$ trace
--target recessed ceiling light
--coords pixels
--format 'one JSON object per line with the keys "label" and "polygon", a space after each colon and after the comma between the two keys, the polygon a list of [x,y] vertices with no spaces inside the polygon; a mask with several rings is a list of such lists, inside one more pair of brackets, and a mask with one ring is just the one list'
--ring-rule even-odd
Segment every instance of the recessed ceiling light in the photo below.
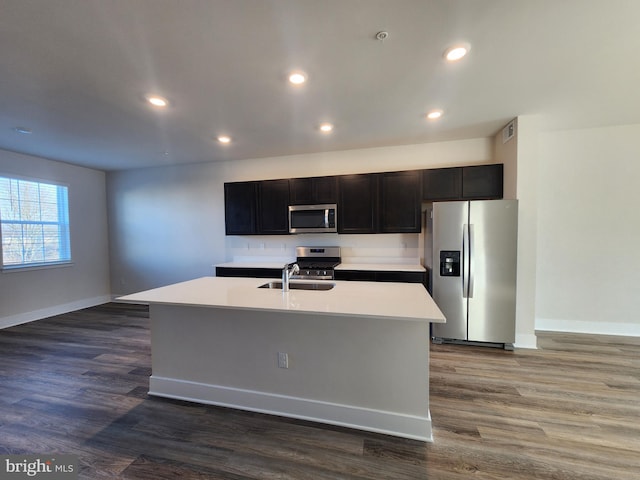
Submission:
{"label": "recessed ceiling light", "polygon": [[322,123],[321,125],[320,123],[319,130],[323,133],[329,133],[333,130],[334,126],[332,124],[328,123]]}
{"label": "recessed ceiling light", "polygon": [[163,108],[167,106],[168,106],[169,101],[165,98],[154,94],[150,94],[145,96],[146,100],[152,105],[156,107]]}
{"label": "recessed ceiling light", "polygon": [[468,43],[462,43],[454,45],[447,49],[444,53],[444,58],[450,62],[454,62],[459,60],[466,56],[469,51],[471,47]]}
{"label": "recessed ceiling light", "polygon": [[441,118],[443,114],[443,111],[441,110],[432,110],[425,116],[430,120],[435,120]]}
{"label": "recessed ceiling light", "polygon": [[231,138],[229,136],[225,135],[221,135],[217,137],[218,142],[222,143],[223,144],[228,144],[231,142]]}
{"label": "recessed ceiling light", "polygon": [[24,135],[28,135],[33,133],[31,129],[30,128],[18,126],[19,127],[14,127],[13,129],[16,133]]}
{"label": "recessed ceiling light", "polygon": [[300,85],[306,82],[307,78],[306,74],[304,72],[298,71],[294,71],[289,74],[288,78],[289,82],[295,85]]}

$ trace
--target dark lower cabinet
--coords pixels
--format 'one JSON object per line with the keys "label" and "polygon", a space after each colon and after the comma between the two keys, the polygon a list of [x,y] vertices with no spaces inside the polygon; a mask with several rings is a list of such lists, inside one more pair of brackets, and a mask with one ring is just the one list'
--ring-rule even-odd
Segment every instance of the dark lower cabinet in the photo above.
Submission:
{"label": "dark lower cabinet", "polygon": [[338,177],[338,189],[339,193],[338,210],[338,233],[349,234],[376,233],[378,226],[378,212],[377,203],[378,193],[377,174],[358,174],[354,175],[346,175]]}
{"label": "dark lower cabinet", "polygon": [[289,180],[284,180],[269,180],[259,182],[258,187],[259,196],[258,215],[258,232],[262,234],[289,234],[288,217],[289,193]]}
{"label": "dark lower cabinet", "polygon": [[419,233],[421,229],[421,203],[420,188],[421,180],[419,171],[400,171],[380,174],[380,225],[379,232],[384,233]]}
{"label": "dark lower cabinet", "polygon": [[221,277],[242,277],[265,278],[281,278],[282,274],[282,269],[256,268],[248,268],[226,267],[216,267],[216,276]]}
{"label": "dark lower cabinet", "polygon": [[[335,280],[358,281],[392,282],[409,283],[420,283],[426,286],[426,272],[392,271],[366,270],[334,270]],[[221,277],[242,277],[265,278],[281,278],[282,274],[282,270],[269,268],[237,267],[216,267],[216,276]]]}
{"label": "dark lower cabinet", "polygon": [[422,283],[426,289],[427,282],[427,277],[426,272],[392,271],[366,270],[335,270],[335,280],[358,281],[396,282],[405,283]]}
{"label": "dark lower cabinet", "polygon": [[367,270],[335,270],[334,273],[335,280],[358,281],[376,281],[376,272]]}
{"label": "dark lower cabinet", "polygon": [[376,274],[376,281],[383,282],[392,282],[415,283],[419,283],[426,284],[426,272],[417,272],[395,271],[377,271]]}
{"label": "dark lower cabinet", "polygon": [[234,183],[224,183],[225,213],[225,231],[226,235],[248,235],[257,233],[257,200],[258,182],[234,182]]}

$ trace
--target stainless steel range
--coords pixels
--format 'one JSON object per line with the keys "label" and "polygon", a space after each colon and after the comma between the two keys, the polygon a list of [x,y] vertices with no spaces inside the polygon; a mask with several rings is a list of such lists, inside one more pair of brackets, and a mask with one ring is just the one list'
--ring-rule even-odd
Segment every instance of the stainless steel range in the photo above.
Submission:
{"label": "stainless steel range", "polygon": [[330,280],[334,280],[334,267],[338,265],[341,261],[340,252],[340,247],[296,247],[296,262],[300,269],[299,273],[290,278],[303,279]]}

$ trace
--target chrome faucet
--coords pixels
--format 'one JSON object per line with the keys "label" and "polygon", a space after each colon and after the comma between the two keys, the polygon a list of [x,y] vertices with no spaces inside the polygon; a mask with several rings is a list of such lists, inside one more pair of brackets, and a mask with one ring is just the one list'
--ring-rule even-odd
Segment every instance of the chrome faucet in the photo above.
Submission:
{"label": "chrome faucet", "polygon": [[289,281],[291,276],[300,272],[299,266],[296,262],[291,264],[285,264],[283,268],[282,275],[282,292],[289,292]]}

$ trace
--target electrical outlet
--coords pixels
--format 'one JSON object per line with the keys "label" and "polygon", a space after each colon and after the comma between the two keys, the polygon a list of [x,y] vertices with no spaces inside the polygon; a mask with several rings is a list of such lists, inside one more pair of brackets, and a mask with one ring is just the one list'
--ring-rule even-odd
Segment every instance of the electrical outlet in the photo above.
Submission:
{"label": "electrical outlet", "polygon": [[283,352],[278,352],[278,367],[280,368],[289,369],[288,354]]}

